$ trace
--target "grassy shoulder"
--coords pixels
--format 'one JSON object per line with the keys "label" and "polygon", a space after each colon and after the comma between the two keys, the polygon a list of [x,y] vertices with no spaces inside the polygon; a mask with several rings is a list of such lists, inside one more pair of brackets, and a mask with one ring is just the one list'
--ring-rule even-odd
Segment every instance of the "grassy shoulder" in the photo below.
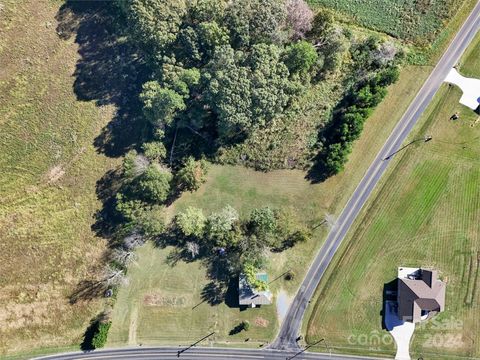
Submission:
{"label": "grassy shoulder", "polygon": [[61,3],[52,1],[36,2],[21,2],[8,0],[3,2],[0,21],[0,117],[0,166],[2,173],[0,180],[0,289],[0,356],[46,347],[66,346],[80,342],[89,320],[99,309],[99,301],[70,304],[68,298],[78,282],[91,274],[99,260],[105,246],[91,229],[93,215],[101,206],[95,191],[97,180],[117,162],[97,153],[92,141],[110,118],[112,109],[96,107],[94,103],[77,101],[72,88],[72,78],[77,58],[77,46],[71,42],[62,41],[56,33],[55,16]]}
{"label": "grassy shoulder", "polygon": [[[382,355],[394,353],[394,346],[382,328],[381,310],[383,285],[394,279],[398,265],[436,267],[447,284],[446,311],[416,330],[411,347],[413,357],[451,358],[455,356],[476,357],[480,354],[478,334],[478,305],[474,299],[478,297],[478,236],[480,232],[477,219],[479,214],[479,149],[475,145],[480,133],[477,114],[458,103],[461,93],[459,89],[444,85],[435,97],[412,136],[410,140],[429,134],[434,137],[432,143],[411,146],[399,155],[374,196],[355,223],[354,229],[347,238],[317,291],[315,305],[311,307],[309,320],[304,327],[307,333],[307,342],[324,336],[331,347],[340,352]],[[479,36],[462,61],[466,72],[471,71],[479,56]],[[450,115],[457,111],[461,114],[459,122],[449,121]]]}

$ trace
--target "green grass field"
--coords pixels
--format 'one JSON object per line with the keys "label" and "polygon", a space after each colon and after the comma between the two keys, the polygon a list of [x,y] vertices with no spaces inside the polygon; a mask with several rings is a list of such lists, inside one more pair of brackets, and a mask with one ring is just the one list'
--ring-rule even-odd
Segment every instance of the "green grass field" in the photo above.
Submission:
{"label": "green grass field", "polygon": [[[444,84],[417,127],[409,141],[430,133],[433,137],[432,143],[416,143],[400,153],[372,200],[367,205],[339,252],[340,256],[334,260],[317,292],[317,300],[310,310],[310,320],[304,326],[308,334],[307,341],[325,336],[330,346],[341,352],[353,352],[392,355],[395,346],[389,342],[388,334],[381,326],[382,295],[383,285],[394,279],[398,266],[436,267],[447,284],[446,310],[433,321],[427,323],[415,332],[411,347],[412,357],[451,359],[455,356],[471,358],[480,356],[480,321],[478,300],[480,245],[480,186],[480,149],[477,144],[480,137],[479,115],[458,103],[461,93],[459,89]],[[477,65],[480,52],[480,35],[466,54],[461,71],[480,77],[480,69]],[[460,121],[450,121],[449,117],[456,111],[461,112]],[[378,342],[378,335],[388,340]]]}
{"label": "green grass field", "polygon": [[76,44],[59,39],[55,31],[55,16],[61,3],[52,1],[37,2],[3,0],[0,18],[0,220],[0,356],[46,347],[51,348],[79,344],[88,323],[100,308],[100,302],[69,304],[68,297],[79,281],[90,276],[104,249],[104,244],[90,229],[95,211],[101,207],[95,192],[96,181],[117,162],[97,153],[92,141],[111,117],[111,108],[98,109],[93,102],[78,102],[72,88],[77,54]]}
{"label": "green grass field", "polygon": [[362,26],[391,35],[398,38],[413,42],[419,45],[428,45],[443,28],[448,20],[458,9],[463,2],[459,0],[419,1],[391,0],[359,0],[355,1],[347,0],[312,0],[308,1],[313,5],[325,7],[333,9],[340,13],[339,18],[348,21],[355,22]]}

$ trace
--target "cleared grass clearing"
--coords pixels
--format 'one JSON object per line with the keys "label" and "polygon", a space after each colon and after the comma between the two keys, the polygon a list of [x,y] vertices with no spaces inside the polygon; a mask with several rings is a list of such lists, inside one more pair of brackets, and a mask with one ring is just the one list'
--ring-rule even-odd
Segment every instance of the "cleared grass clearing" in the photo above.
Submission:
{"label": "cleared grass clearing", "polygon": [[101,207],[95,191],[96,181],[117,162],[97,153],[92,141],[110,119],[112,108],[96,108],[94,103],[77,101],[72,89],[77,53],[77,45],[61,40],[56,33],[55,16],[62,2],[1,0],[0,21],[0,223],[0,356],[47,347],[78,345],[90,320],[100,308],[100,302],[69,304],[68,298],[79,281],[86,278],[95,270],[104,249],[104,244],[91,229],[94,212]]}
{"label": "cleared grass clearing", "polygon": [[[480,321],[478,300],[480,240],[480,225],[478,221],[480,214],[480,149],[478,145],[480,126],[471,126],[479,116],[457,102],[461,94],[459,89],[443,85],[409,141],[431,133],[433,140],[429,143],[416,143],[397,155],[397,161],[356,223],[354,229],[344,243],[338,257],[334,260],[317,292],[317,300],[311,310],[311,317],[305,326],[308,342],[324,336],[331,347],[340,352],[382,355],[394,353],[394,345],[388,341],[388,333],[382,329],[381,317],[383,285],[393,280],[398,266],[420,266],[437,268],[447,285],[446,311],[416,330],[411,346],[411,357],[451,359],[455,357],[472,358],[480,356]],[[480,45],[478,39],[466,54],[465,64],[474,63],[479,56]],[[460,120],[451,122],[450,117],[456,111],[460,111]]]}

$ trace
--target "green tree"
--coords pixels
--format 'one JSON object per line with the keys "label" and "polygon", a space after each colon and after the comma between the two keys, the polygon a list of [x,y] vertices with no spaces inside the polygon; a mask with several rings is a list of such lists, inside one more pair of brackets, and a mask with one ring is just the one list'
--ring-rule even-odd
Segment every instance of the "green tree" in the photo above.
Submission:
{"label": "green tree", "polygon": [[275,211],[268,207],[263,207],[265,208],[255,209],[251,212],[249,222],[249,226],[252,232],[258,236],[268,237],[274,234],[277,229],[277,220],[276,216]]}
{"label": "green tree", "polygon": [[247,47],[257,43],[264,42],[269,43],[280,40],[282,37],[281,28],[285,22],[287,14],[286,9],[285,2],[276,0],[238,0],[230,2],[225,14],[227,26],[230,30],[233,44],[235,48]]}
{"label": "green tree", "polygon": [[140,175],[145,171],[149,164],[149,162],[147,158],[139,154],[138,154],[136,150],[131,150],[124,156],[122,167],[123,171],[123,175],[126,180],[131,180]]}
{"label": "green tree", "polygon": [[101,348],[105,346],[107,340],[108,334],[108,332],[111,326],[111,322],[110,321],[106,322],[101,322],[99,321],[94,335],[92,339],[92,347],[95,349]]}
{"label": "green tree", "polygon": [[186,107],[183,96],[174,90],[162,87],[157,81],[149,81],[143,85],[143,92],[139,95],[144,105],[143,111],[146,117],[153,125],[161,127],[170,125],[177,114],[186,109]]}
{"label": "green tree", "polygon": [[216,48],[225,45],[229,45],[229,37],[228,30],[220,26],[217,22],[211,21],[213,22],[204,22],[198,25],[198,36],[201,46],[201,51],[205,54],[210,57],[212,56]]}
{"label": "green tree", "polygon": [[198,23],[214,21],[218,23],[222,22],[227,4],[226,0],[198,0],[190,7],[190,16],[194,23]]}
{"label": "green tree", "polygon": [[285,62],[290,72],[290,73],[294,73],[307,74],[311,70],[312,66],[316,63],[318,59],[318,55],[316,49],[309,42],[305,41],[300,41],[288,47],[286,51]]}
{"label": "green tree", "polygon": [[136,223],[143,233],[145,235],[148,237],[155,237],[161,235],[165,230],[165,222],[164,207],[157,205],[153,205],[145,208],[138,215],[136,219]]}
{"label": "green tree", "polygon": [[168,51],[169,47],[174,43],[182,22],[182,19],[186,14],[187,9],[185,0],[125,0],[117,2],[117,4],[126,17],[132,33],[137,41],[145,52],[153,57],[157,56]]}
{"label": "green tree", "polygon": [[161,142],[155,141],[153,142],[149,142],[145,143],[142,145],[142,149],[146,158],[151,161],[161,161],[165,158],[166,154],[166,149],[163,143]]}
{"label": "green tree", "polygon": [[176,177],[176,182],[180,188],[190,191],[194,191],[198,189],[206,180],[206,176],[208,171],[208,163],[203,159],[197,161],[192,157],[188,157],[184,163],[182,168],[177,172]]}
{"label": "green tree", "polygon": [[348,155],[350,152],[350,144],[346,143],[333,143],[328,146],[325,153],[326,155],[324,161],[325,171],[328,175],[332,175],[336,174],[340,172],[344,169],[344,164],[346,163]]}
{"label": "green tree", "polygon": [[206,234],[214,246],[221,246],[225,247],[233,244],[228,240],[233,240],[236,238],[231,236],[231,234],[235,229],[235,224],[238,222],[239,218],[238,212],[232,207],[228,205],[219,212],[213,213],[207,218],[206,230]]}
{"label": "green tree", "polygon": [[265,126],[276,115],[284,110],[292,96],[298,93],[300,89],[297,83],[292,83],[289,79],[289,70],[280,58],[280,49],[274,45],[257,44],[248,55],[241,52],[235,52],[231,47],[222,47],[215,54],[206,70],[205,77],[207,84],[205,98],[217,116],[217,127],[221,139],[229,140],[241,134],[245,135],[250,133],[254,128]]}
{"label": "green tree", "polygon": [[243,268],[243,272],[250,286],[259,291],[264,291],[268,290],[268,285],[265,281],[257,279],[256,275],[258,271],[258,270],[252,263],[248,262],[246,262]]}
{"label": "green tree", "polygon": [[145,172],[140,178],[138,185],[138,191],[143,198],[147,201],[155,202],[160,203],[164,202],[168,197],[170,193],[171,183],[172,179],[172,175],[170,171],[159,166],[155,164],[149,166]]}
{"label": "green tree", "polygon": [[186,236],[193,236],[199,238],[203,236],[206,223],[206,218],[203,213],[201,209],[193,207],[188,207],[184,211],[177,214],[175,218],[175,224],[182,234]]}

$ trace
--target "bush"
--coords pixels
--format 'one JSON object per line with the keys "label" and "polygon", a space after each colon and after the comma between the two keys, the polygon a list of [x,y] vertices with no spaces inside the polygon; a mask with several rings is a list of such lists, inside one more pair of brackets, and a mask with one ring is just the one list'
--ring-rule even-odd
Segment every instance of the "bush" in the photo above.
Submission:
{"label": "bush", "polygon": [[245,320],[243,322],[242,320],[241,326],[244,331],[248,331],[250,329],[250,325],[249,321]]}
{"label": "bush", "polygon": [[108,332],[111,326],[111,322],[100,322],[99,320],[98,325],[96,332],[93,337],[92,342],[92,346],[94,349],[101,348],[105,346],[107,340]]}

